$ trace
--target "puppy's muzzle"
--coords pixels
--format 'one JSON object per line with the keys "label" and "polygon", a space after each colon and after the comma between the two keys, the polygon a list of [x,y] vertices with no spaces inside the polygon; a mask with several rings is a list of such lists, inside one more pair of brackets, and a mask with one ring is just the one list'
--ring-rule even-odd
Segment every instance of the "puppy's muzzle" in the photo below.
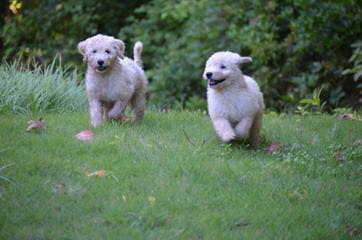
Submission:
{"label": "puppy's muzzle", "polygon": [[213,74],[211,72],[207,72],[206,75],[207,79],[211,79]]}
{"label": "puppy's muzzle", "polygon": [[225,81],[227,79],[223,79],[217,80],[210,79],[208,80],[209,82],[209,86],[214,86],[221,83]]}
{"label": "puppy's muzzle", "polygon": [[105,70],[106,70],[107,66],[104,65],[104,61],[102,60],[98,60],[97,63],[97,68],[96,66],[97,71],[102,72]]}
{"label": "puppy's muzzle", "polygon": [[209,86],[214,86],[226,80],[227,79],[222,79],[218,80],[212,79],[213,74],[212,72],[208,72],[205,74],[207,79],[209,83]]}

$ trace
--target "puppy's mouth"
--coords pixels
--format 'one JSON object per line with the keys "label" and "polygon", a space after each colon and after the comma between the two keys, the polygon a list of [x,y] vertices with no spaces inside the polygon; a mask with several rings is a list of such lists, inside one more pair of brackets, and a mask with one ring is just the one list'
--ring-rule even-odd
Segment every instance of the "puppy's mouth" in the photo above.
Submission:
{"label": "puppy's mouth", "polygon": [[104,72],[107,68],[107,66],[97,66],[96,69],[97,72]]}
{"label": "puppy's mouth", "polygon": [[215,86],[221,83],[227,79],[224,79],[216,80],[212,79],[207,80],[209,81],[209,86]]}

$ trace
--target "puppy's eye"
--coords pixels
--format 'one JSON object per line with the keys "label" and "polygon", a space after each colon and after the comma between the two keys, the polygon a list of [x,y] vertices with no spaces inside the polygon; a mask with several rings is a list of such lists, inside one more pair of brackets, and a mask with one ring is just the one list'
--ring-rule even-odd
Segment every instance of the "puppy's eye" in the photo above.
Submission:
{"label": "puppy's eye", "polygon": [[227,67],[225,65],[221,65],[220,67],[221,69],[225,69]]}
{"label": "puppy's eye", "polygon": [[97,51],[98,50],[93,50],[92,53],[96,53]]}
{"label": "puppy's eye", "polygon": [[108,54],[110,54],[110,50],[106,49],[105,52]]}

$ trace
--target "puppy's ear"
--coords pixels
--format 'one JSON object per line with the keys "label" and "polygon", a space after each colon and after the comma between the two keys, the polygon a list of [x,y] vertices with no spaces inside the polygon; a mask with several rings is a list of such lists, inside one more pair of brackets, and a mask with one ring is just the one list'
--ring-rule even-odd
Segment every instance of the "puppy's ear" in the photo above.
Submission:
{"label": "puppy's ear", "polygon": [[243,57],[237,54],[236,59],[236,63],[239,65],[246,63],[248,63],[252,62],[252,58],[250,57]]}
{"label": "puppy's ear", "polygon": [[240,63],[242,64],[247,63],[248,63],[252,62],[252,58],[250,57],[241,57]]}
{"label": "puppy's ear", "polygon": [[116,50],[118,57],[120,57],[122,59],[124,58],[125,46],[124,42],[118,39],[115,39],[113,43],[113,45]]}
{"label": "puppy's ear", "polygon": [[85,62],[87,61],[86,50],[86,40],[84,41],[82,41],[78,43],[77,47],[79,52],[83,57],[83,61]]}

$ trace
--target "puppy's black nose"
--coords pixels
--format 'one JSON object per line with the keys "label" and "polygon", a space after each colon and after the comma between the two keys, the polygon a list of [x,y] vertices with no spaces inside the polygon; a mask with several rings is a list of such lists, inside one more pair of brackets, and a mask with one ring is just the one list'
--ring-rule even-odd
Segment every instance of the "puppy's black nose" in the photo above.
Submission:
{"label": "puppy's black nose", "polygon": [[212,76],[212,73],[211,72],[207,72],[206,75],[206,76],[209,80]]}
{"label": "puppy's black nose", "polygon": [[97,61],[98,65],[102,66],[104,63],[104,61],[103,60],[99,60]]}

